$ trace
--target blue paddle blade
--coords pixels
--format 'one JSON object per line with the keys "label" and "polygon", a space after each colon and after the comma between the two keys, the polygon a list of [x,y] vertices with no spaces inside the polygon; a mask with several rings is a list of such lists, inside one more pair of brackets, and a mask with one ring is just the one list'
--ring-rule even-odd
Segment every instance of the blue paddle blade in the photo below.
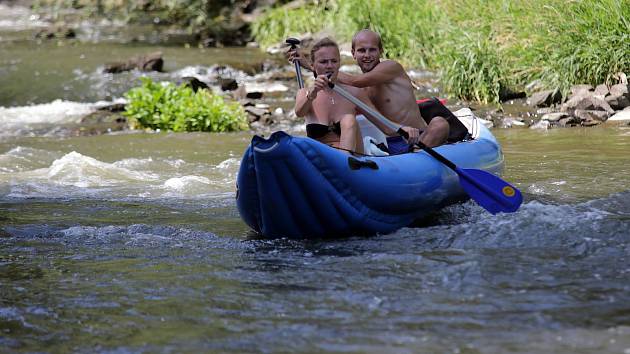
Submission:
{"label": "blue paddle blade", "polygon": [[468,169],[456,168],[456,171],[460,178],[460,184],[470,197],[486,210],[493,214],[500,212],[510,213],[517,211],[522,203],[523,199],[521,192],[516,188],[500,178],[486,171],[475,169]]}

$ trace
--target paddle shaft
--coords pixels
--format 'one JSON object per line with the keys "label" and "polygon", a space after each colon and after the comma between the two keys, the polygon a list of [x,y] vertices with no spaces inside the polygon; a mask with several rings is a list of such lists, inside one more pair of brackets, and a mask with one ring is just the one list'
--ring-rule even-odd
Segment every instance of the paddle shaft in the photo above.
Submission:
{"label": "paddle shaft", "polygon": [[[300,89],[304,87],[304,84],[301,72],[301,68],[299,60],[295,59],[294,62],[297,79],[298,85]],[[297,46],[297,45],[301,44],[299,40],[295,38],[289,38],[285,41],[291,46],[291,49],[296,50]]]}
{"label": "paddle shaft", "polygon": [[[368,114],[380,120],[384,124],[402,136],[407,139],[409,136],[407,132],[403,130],[401,126],[394,123],[385,117],[379,112],[373,109],[362,101],[351,94],[341,87],[332,83],[329,84],[331,89],[350,101]],[[432,156],[450,168],[456,171],[457,166],[452,162],[431,148],[426,146],[422,142],[418,142],[417,146],[424,150]]]}
{"label": "paddle shaft", "polygon": [[294,62],[297,78],[298,85],[300,89],[304,87],[304,84],[301,72],[301,68],[300,65],[299,60],[294,60]]}

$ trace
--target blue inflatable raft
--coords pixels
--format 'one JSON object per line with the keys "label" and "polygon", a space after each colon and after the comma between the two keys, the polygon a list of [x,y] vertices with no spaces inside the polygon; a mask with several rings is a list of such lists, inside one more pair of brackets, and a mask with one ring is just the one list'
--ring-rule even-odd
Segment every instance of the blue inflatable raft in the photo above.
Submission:
{"label": "blue inflatable raft", "polygon": [[[283,132],[275,132],[267,139],[255,136],[244,154],[237,179],[237,206],[242,219],[256,232],[266,237],[313,238],[329,238],[353,235],[365,235],[392,232],[447,205],[468,199],[467,195],[461,187],[456,173],[423,151],[393,156],[378,156],[355,157],[306,137],[292,136]],[[468,118],[454,112],[467,127],[473,138],[467,141],[441,146],[434,149],[460,167],[480,169],[498,175],[503,167],[503,157],[501,149],[495,138],[481,121],[470,114]]]}

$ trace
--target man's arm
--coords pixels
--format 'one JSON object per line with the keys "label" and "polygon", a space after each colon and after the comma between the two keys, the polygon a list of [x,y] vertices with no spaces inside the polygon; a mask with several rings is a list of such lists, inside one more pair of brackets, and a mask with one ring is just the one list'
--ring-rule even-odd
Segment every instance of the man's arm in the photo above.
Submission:
{"label": "man's arm", "polygon": [[362,88],[382,84],[390,81],[404,73],[404,68],[398,62],[391,60],[387,60],[380,63],[369,72],[360,74],[351,74],[339,72],[338,77],[338,81],[344,84]]}

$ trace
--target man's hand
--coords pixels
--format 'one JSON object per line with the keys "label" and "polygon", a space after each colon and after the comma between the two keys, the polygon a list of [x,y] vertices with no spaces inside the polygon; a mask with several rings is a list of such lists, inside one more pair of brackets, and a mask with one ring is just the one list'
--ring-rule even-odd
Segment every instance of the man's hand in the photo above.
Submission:
{"label": "man's hand", "polygon": [[289,49],[285,54],[285,56],[289,62],[293,63],[295,60],[299,60],[300,66],[308,70],[312,71],[312,69],[308,62],[301,54],[297,48],[289,48]]}
{"label": "man's hand", "polygon": [[406,132],[407,132],[408,135],[407,142],[414,145],[418,143],[419,141],[420,133],[419,129],[407,126],[404,126],[400,128]]}

